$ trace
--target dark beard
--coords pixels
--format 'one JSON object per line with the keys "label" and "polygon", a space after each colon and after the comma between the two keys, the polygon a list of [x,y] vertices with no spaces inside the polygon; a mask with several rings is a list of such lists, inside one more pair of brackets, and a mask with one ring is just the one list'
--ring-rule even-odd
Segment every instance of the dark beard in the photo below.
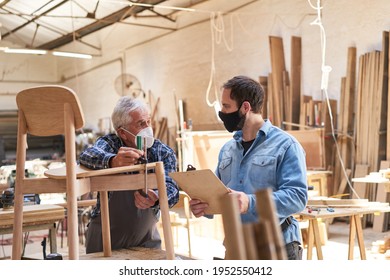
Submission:
{"label": "dark beard", "polygon": [[242,115],[244,116],[241,116],[240,122],[238,123],[237,128],[238,130],[242,130],[243,127],[245,123],[246,119],[246,115]]}

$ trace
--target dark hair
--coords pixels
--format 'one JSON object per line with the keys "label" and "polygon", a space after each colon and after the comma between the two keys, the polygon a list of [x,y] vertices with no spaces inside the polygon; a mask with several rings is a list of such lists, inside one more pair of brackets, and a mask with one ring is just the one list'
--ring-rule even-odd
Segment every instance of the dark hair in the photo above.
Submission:
{"label": "dark hair", "polygon": [[263,88],[259,83],[252,79],[248,77],[244,76],[235,76],[226,82],[223,86],[224,89],[231,89],[230,98],[236,101],[238,107],[245,101],[248,101],[250,104],[254,113],[261,113],[262,111],[264,99],[264,92]]}

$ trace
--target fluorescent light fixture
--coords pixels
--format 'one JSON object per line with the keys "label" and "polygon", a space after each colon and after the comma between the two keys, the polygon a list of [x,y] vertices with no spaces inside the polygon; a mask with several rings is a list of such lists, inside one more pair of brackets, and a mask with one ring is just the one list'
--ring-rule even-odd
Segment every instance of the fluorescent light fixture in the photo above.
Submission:
{"label": "fluorescent light fixture", "polygon": [[56,56],[70,57],[73,58],[92,59],[92,55],[87,54],[75,53],[71,52],[51,51],[35,49],[17,49],[5,47],[0,47],[0,51],[3,51],[4,53],[23,54],[34,54],[43,55],[49,53],[51,53]]}
{"label": "fluorescent light fixture", "polygon": [[92,59],[92,55],[86,54],[75,53],[69,52],[65,52],[53,51],[52,54],[56,56],[68,57],[77,58],[88,59]]}
{"label": "fluorescent light fixture", "polygon": [[37,54],[42,55],[47,53],[47,51],[46,50],[28,49],[17,49],[5,48],[4,51],[6,53],[24,54]]}

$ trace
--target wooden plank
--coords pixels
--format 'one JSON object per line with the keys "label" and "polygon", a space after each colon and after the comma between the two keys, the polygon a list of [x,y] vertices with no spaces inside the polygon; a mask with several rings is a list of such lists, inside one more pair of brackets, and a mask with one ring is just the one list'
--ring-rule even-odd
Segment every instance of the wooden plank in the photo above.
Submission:
{"label": "wooden plank", "polygon": [[[353,185],[353,189],[352,198],[365,198],[368,196],[366,195],[367,189],[367,183],[354,182]],[[365,164],[357,164],[355,168],[355,172],[353,177],[363,177],[369,174],[369,165]],[[365,229],[366,226],[367,218],[365,215],[363,218],[362,224]]]}
{"label": "wooden plank", "polygon": [[344,123],[343,123],[345,119],[344,117],[345,99],[345,91],[346,81],[346,77],[342,77],[341,80],[340,97],[340,114],[339,112],[340,117],[338,119],[339,123],[338,124],[338,129],[341,131],[343,131]]}
{"label": "wooden plank", "polygon": [[[287,259],[287,256],[284,244],[281,228],[279,224],[279,220],[276,214],[276,208],[274,200],[272,198],[272,191],[270,187],[265,189],[259,190],[256,191],[257,209],[258,214],[260,220],[265,221],[269,226],[265,227],[270,230],[272,241],[267,243],[273,243],[275,246],[276,255],[278,260],[283,260]],[[271,256],[267,259],[272,259]],[[262,253],[258,251],[259,255]]]}
{"label": "wooden plank", "polygon": [[[329,99],[328,102],[323,100],[323,113],[322,120],[324,120],[324,132],[325,154],[325,166],[327,170],[331,170],[333,156],[333,149],[335,142],[333,137],[332,132],[337,133],[332,130],[337,128],[337,100],[333,99]],[[333,129],[331,128],[333,123]]]}
{"label": "wooden plank", "polygon": [[310,111],[308,107],[309,107],[309,104],[312,99],[312,96],[303,95],[302,97],[301,112],[300,119],[300,123],[301,127],[308,126],[309,124],[309,120],[310,116],[308,116],[308,111]]}
{"label": "wooden plank", "polygon": [[[373,230],[377,232],[382,232],[387,231],[387,229],[389,221],[389,214],[387,213],[382,213],[379,215],[374,216],[373,223]],[[378,184],[377,191],[377,193],[375,201],[382,202],[389,202],[390,200],[390,196],[388,192],[386,192],[386,190],[384,186],[384,184]],[[390,168],[390,161],[381,161],[380,168],[380,170]]]}
{"label": "wooden plank", "polygon": [[307,206],[314,206],[318,207],[322,206],[339,207],[347,207],[351,208],[352,207],[356,208],[363,207],[367,207],[370,205],[368,199],[340,199],[332,198],[320,199],[322,198],[317,199],[313,198],[314,199],[309,199],[307,203]]}
{"label": "wooden plank", "polygon": [[384,31],[382,41],[382,50],[380,54],[380,82],[378,91],[379,97],[377,101],[379,110],[378,115],[378,123],[379,121],[378,133],[379,137],[378,138],[378,151],[377,155],[378,157],[376,163],[380,166],[380,162],[386,159],[386,155],[387,143],[387,127],[388,123],[387,119],[388,115],[388,109],[387,105],[388,101],[388,78],[389,56],[389,32]]}
{"label": "wooden plank", "polygon": [[[289,81],[289,75],[287,71],[283,71],[282,76],[283,74],[283,114],[283,118],[282,120],[287,122],[290,123],[292,122],[292,106],[291,93]],[[291,125],[285,125],[285,129],[291,130]]]}
{"label": "wooden plank", "polygon": [[[390,143],[390,115],[388,112],[387,117],[387,143]],[[388,111],[390,108],[390,96],[389,98],[390,92],[390,88],[388,85],[387,92],[386,94],[388,95],[387,102],[388,107],[387,105]],[[390,160],[390,144],[388,144],[386,150],[386,158],[389,162]],[[390,71],[389,69],[390,65],[389,61],[387,61],[388,65],[387,66],[387,82],[389,86],[390,81],[390,77],[388,74]],[[390,52],[389,47],[390,49],[390,44],[386,48],[389,55]],[[390,57],[389,58],[390,60]],[[385,78],[386,80],[386,77]]]}
{"label": "wooden plank", "polygon": [[273,86],[272,77],[272,73],[269,73],[268,80],[267,92],[268,106],[267,110],[268,114],[268,117],[273,124],[274,122],[274,116],[275,114],[274,109],[274,105],[275,99],[274,101]]}
{"label": "wooden plank", "polygon": [[[301,41],[301,37],[292,36],[291,41],[291,67],[290,65],[291,71],[291,79],[290,83],[291,95],[291,104],[292,108],[291,121],[298,124],[300,123],[300,113],[301,107],[300,109],[301,99],[301,80],[302,58]],[[292,127],[293,131],[297,128]]]}
{"label": "wooden plank", "polygon": [[[364,198],[366,197],[366,193],[367,183],[354,182],[353,185],[354,191],[352,197],[353,198]],[[369,165],[357,164],[355,168],[354,176],[352,177],[357,178],[358,178],[366,176],[368,173],[369,175]]]}
{"label": "wooden plank", "polygon": [[310,126],[314,126],[314,103],[313,99],[310,99],[308,103],[307,110],[307,114],[306,112],[307,118],[307,125]]}
{"label": "wooden plank", "polygon": [[262,86],[264,91],[264,99],[263,103],[262,114],[263,118],[268,119],[269,115],[268,114],[268,105],[269,100],[268,95],[268,77],[266,76],[260,76],[259,78],[259,82]]}
{"label": "wooden plank", "polygon": [[220,198],[221,202],[222,216],[223,220],[224,232],[227,233],[225,236],[224,244],[226,248],[226,254],[225,259],[230,260],[243,260],[247,259],[246,247],[245,244],[244,233],[240,216],[240,211],[237,193],[231,193]]}
{"label": "wooden plank", "polygon": [[337,193],[340,184],[343,177],[342,168],[352,169],[352,165],[351,158],[354,144],[350,136],[353,135],[353,131],[354,127],[353,122],[354,100],[355,90],[355,79],[356,57],[356,48],[351,47],[348,48],[347,69],[346,77],[342,77],[341,87],[340,106],[339,131],[342,133],[338,135],[338,143],[341,157],[335,162],[334,179],[334,187],[333,194]]}
{"label": "wooden plank", "polygon": [[346,171],[347,179],[344,173],[343,175],[345,176],[343,176],[338,189],[337,193],[338,195],[340,194],[344,194],[346,190],[347,185],[350,178],[351,173],[351,169],[347,169]]}
{"label": "wooden plank", "polygon": [[294,130],[286,131],[291,135],[295,137],[302,146],[306,153],[306,164],[308,170],[324,170],[325,168],[324,148],[323,133],[324,129],[312,129],[308,130]]}
{"label": "wooden plank", "polygon": [[283,112],[283,104],[281,101],[283,95],[280,94],[283,92],[283,71],[285,71],[285,63],[283,45],[283,41],[281,37],[269,36],[270,52],[271,64],[272,74],[273,96],[274,104],[273,102],[274,108],[274,119],[273,124],[279,127],[281,127]]}
{"label": "wooden plank", "polygon": [[355,94],[356,66],[356,47],[348,47],[347,69],[347,73],[345,83],[345,94],[344,99],[345,112],[343,116],[343,133],[352,133],[353,129],[353,118],[354,104],[355,100],[354,98]]}
{"label": "wooden plank", "polygon": [[365,63],[365,56],[361,55],[359,58],[358,80],[357,93],[356,110],[355,115],[356,113],[355,124],[355,140],[356,150],[355,159],[355,163],[362,163],[361,148],[360,150],[361,144],[361,138],[360,136],[362,128],[361,129],[361,124],[363,121],[361,118],[361,113],[363,104],[362,95],[364,84],[363,72]]}

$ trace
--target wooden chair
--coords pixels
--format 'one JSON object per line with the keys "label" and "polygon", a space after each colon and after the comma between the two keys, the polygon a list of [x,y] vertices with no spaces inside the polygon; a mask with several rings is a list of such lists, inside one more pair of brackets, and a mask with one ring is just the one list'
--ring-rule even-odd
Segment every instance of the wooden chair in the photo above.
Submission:
{"label": "wooden chair", "polygon": [[256,198],[260,220],[256,223],[242,224],[239,210],[238,201],[234,193],[226,195],[221,198],[222,204],[222,215],[225,234],[225,239],[224,243],[226,248],[226,254],[225,259],[232,260],[253,260],[257,259],[268,260],[285,260],[287,258],[281,231],[276,215],[276,209],[272,198],[271,189],[266,189],[256,192]]}
{"label": "wooden chair", "polygon": [[198,223],[199,219],[194,217],[190,209],[189,202],[191,199],[188,194],[183,191],[179,191],[179,199],[178,203],[173,206],[170,211],[176,213],[177,217],[174,218],[176,219],[171,220],[171,226],[176,228],[181,227],[185,228],[187,232],[188,248],[188,254],[190,258],[192,257],[191,236],[191,224]]}
{"label": "wooden chair", "polygon": [[[23,193],[66,193],[67,201],[69,259],[79,259],[78,220],[77,197],[90,191],[99,191],[101,200],[102,227],[104,256],[108,257],[112,255],[111,248],[109,219],[108,210],[108,191],[135,189],[144,189],[145,174],[135,174],[131,175],[122,173],[154,169],[154,173],[149,172],[147,181],[150,188],[159,188],[159,200],[163,224],[164,236],[167,259],[174,259],[172,236],[169,219],[169,209],[166,191],[164,167],[162,162],[98,170],[90,170],[77,165],[75,146],[75,131],[84,125],[84,117],[77,96],[71,89],[61,86],[40,86],[21,91],[17,95],[16,99],[18,107],[18,126],[15,199],[12,259],[21,259],[23,208]],[[27,143],[27,134],[39,136],[49,136],[63,134],[65,138],[65,152],[66,168],[52,169],[45,172],[46,178],[25,178],[24,173]]]}

